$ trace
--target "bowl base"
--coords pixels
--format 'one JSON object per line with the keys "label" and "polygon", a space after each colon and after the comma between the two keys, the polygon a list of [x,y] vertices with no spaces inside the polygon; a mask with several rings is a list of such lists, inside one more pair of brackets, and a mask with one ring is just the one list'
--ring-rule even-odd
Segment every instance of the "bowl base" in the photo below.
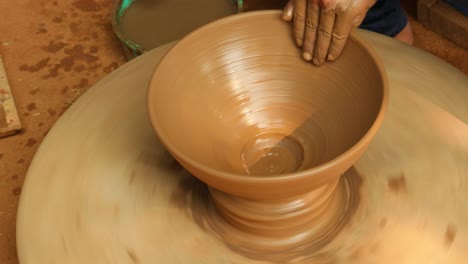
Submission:
{"label": "bowl base", "polygon": [[201,228],[217,238],[228,247],[240,254],[251,259],[266,261],[317,260],[324,260],[320,250],[332,241],[353,215],[359,203],[360,177],[353,167],[333,184],[326,185],[309,193],[287,199],[267,201],[253,201],[229,195],[210,188],[193,176],[186,193],[182,195],[188,203],[187,212]]}
{"label": "bowl base", "polygon": [[304,158],[304,151],[302,146],[294,139],[290,137],[277,134],[266,133],[258,136],[252,139],[245,144],[242,149],[241,158],[242,165],[246,173],[250,175],[262,176],[271,175],[278,175],[295,172],[300,168]]}

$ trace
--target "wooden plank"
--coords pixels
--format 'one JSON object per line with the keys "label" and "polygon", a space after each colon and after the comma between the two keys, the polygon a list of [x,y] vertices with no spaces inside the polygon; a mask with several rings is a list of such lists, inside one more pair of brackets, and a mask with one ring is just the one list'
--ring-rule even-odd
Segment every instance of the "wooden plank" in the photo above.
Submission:
{"label": "wooden plank", "polygon": [[451,6],[443,1],[433,0],[418,0],[418,20],[422,25],[435,32],[441,35],[468,50],[468,18]]}
{"label": "wooden plank", "polygon": [[3,137],[15,134],[17,132],[22,129],[22,126],[19,118],[14,100],[4,67],[3,61],[0,56],[0,137]]}

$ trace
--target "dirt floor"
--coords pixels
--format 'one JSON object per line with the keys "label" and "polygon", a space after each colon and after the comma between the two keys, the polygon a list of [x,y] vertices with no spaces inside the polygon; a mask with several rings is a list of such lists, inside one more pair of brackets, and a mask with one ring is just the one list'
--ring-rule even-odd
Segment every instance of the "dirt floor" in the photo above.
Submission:
{"label": "dirt floor", "polygon": [[[17,205],[25,175],[36,150],[51,127],[64,111],[90,87],[101,78],[125,63],[119,42],[112,32],[110,17],[113,0],[64,0],[48,1],[18,0],[14,1],[0,1],[0,16],[3,20],[0,24],[0,50],[24,129],[20,134],[0,139],[0,264],[18,264],[15,243],[15,222]],[[468,74],[468,51],[429,31],[415,22],[415,2],[409,0],[404,3],[412,17],[411,21],[416,35],[416,45],[433,53]]]}

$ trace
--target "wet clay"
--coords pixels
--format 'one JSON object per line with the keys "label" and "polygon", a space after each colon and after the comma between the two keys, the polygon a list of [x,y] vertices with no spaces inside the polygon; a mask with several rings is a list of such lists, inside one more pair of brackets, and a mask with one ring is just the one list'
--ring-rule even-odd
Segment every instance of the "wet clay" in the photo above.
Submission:
{"label": "wet clay", "polygon": [[[223,19],[197,30],[179,42],[165,57],[156,69],[148,94],[148,106],[151,121],[160,140],[181,164],[196,177],[210,186],[211,199],[220,217],[214,221],[217,233],[232,247],[251,254],[278,255],[292,256],[288,252],[321,245],[337,230],[348,212],[351,196],[347,180],[339,177],[358,160],[380,127],[387,107],[387,79],[379,60],[363,43],[353,35],[341,60],[324,67],[316,67],[302,60],[297,48],[288,37],[291,29],[281,18],[277,10],[245,13]],[[360,61],[360,68],[355,67],[355,61]]]}
{"label": "wet clay", "polygon": [[[148,118],[146,106],[148,84],[153,70],[173,43],[149,52],[124,65],[96,84],[62,115],[41,145],[29,169],[22,191],[18,211],[17,234],[18,255],[21,264],[82,263],[163,263],[218,264],[223,263],[266,264],[241,253],[215,236],[205,210],[209,189],[184,170],[167,152],[155,136]],[[375,48],[387,69],[391,88],[388,112],[380,130],[366,152],[342,178],[359,179],[358,187],[350,187],[351,194],[358,199],[337,233],[319,249],[311,249],[313,257],[295,263],[395,264],[396,258],[400,264],[440,263],[465,264],[468,256],[468,187],[466,178],[468,145],[467,76],[443,61],[425,52],[378,34],[359,30],[357,34]]]}
{"label": "wet clay", "polygon": [[231,15],[237,13],[237,5],[230,0],[201,0],[197,1],[183,0],[135,0],[128,8],[120,18],[118,25],[123,37],[139,45],[145,50],[149,50],[171,41],[178,39],[195,29],[205,24],[225,16]]}
{"label": "wet clay", "polygon": [[232,250],[252,259],[277,263],[292,263],[309,260],[320,261],[330,260],[330,256],[324,256],[319,254],[324,247],[337,236],[345,225],[351,219],[359,204],[360,177],[355,169],[351,169],[341,176],[337,183],[324,186],[306,194],[280,200],[265,200],[257,201],[244,199],[222,193],[211,188],[211,201],[214,206],[209,207],[206,222],[210,224],[211,231]]}
{"label": "wet clay", "polygon": [[[185,211],[190,218],[203,230],[214,235],[231,250],[249,258],[276,263],[291,263],[308,260],[330,260],[329,256],[324,256],[320,254],[322,248],[337,236],[347,222],[351,219],[359,204],[359,190],[361,186],[361,175],[353,167],[342,176],[338,185],[326,186],[301,197],[274,203],[248,201],[237,198],[239,201],[222,201],[234,198],[220,193],[212,189],[210,194],[210,188],[194,177],[188,177],[182,180],[171,198],[172,203]],[[333,210],[334,214],[327,214],[331,221],[323,221],[324,210],[342,206],[346,205],[344,210]],[[313,239],[306,239],[298,236],[313,236]],[[304,232],[304,227],[300,225],[308,225],[308,232]],[[241,207],[231,205],[242,203]],[[298,249],[298,243],[303,244]],[[333,192],[336,186],[338,190]],[[304,244],[304,240],[310,241]]]}

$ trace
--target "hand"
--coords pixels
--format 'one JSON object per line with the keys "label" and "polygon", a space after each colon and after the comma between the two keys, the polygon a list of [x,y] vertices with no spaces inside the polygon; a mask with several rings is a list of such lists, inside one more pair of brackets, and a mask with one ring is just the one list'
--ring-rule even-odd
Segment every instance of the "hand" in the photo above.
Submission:
{"label": "hand", "polygon": [[345,45],[351,31],[362,23],[368,10],[375,2],[375,0],[290,0],[284,8],[283,19],[287,21],[293,20],[293,31],[296,44],[300,47],[302,47],[304,59],[308,61],[313,60],[314,64],[319,65],[323,64],[326,60],[333,61],[340,55]]}

